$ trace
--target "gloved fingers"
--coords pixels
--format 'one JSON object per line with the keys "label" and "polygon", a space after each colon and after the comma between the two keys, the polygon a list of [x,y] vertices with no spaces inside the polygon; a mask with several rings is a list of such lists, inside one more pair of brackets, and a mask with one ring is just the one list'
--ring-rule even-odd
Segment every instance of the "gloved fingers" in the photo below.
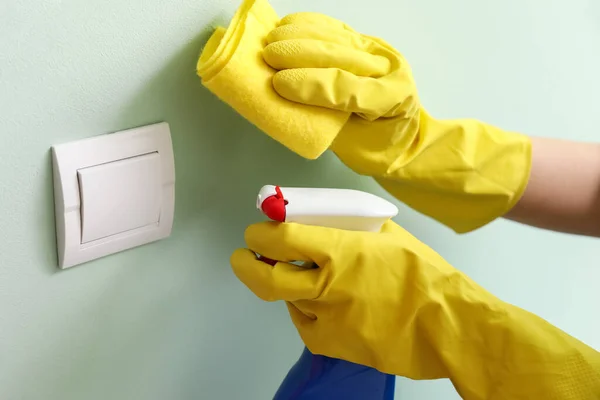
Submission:
{"label": "gloved fingers", "polygon": [[251,225],[245,230],[245,239],[248,248],[257,253],[274,260],[287,262],[294,261],[311,261],[322,267],[328,263],[329,259],[329,249],[326,243],[331,244],[335,239],[331,238],[332,233],[332,229],[315,226],[304,225],[293,223],[264,222]]}
{"label": "gloved fingers", "polygon": [[279,262],[272,266],[258,259],[253,251],[246,249],[236,249],[230,258],[230,262],[235,275],[257,296],[266,301],[275,301],[279,300],[292,301],[317,298],[322,290],[320,283],[320,269],[308,269],[284,262]]}
{"label": "gloved fingers", "polygon": [[[304,308],[305,304],[315,305],[316,301],[305,301],[303,302],[290,302],[286,303],[291,318],[305,346],[314,354],[325,355],[331,351],[329,334],[335,338],[337,334],[342,335],[344,333],[329,330],[323,327],[318,315],[305,311]],[[339,340],[332,339],[337,342]]]}
{"label": "gloved fingers", "polygon": [[333,28],[329,26],[321,26],[313,24],[307,25],[290,24],[280,26],[271,31],[267,37],[267,43],[270,44],[283,41],[302,39],[307,39],[320,40],[326,42],[335,43],[344,46],[363,50],[367,49],[373,44],[372,40],[361,35],[355,32],[343,29]]}
{"label": "gloved fingers", "polygon": [[371,54],[351,47],[325,41],[310,39],[296,39],[275,42],[267,46],[263,52],[263,57],[268,64],[275,69],[280,70],[302,68],[337,68],[359,76],[372,77],[380,77],[389,73],[392,67],[392,62],[382,55]]}
{"label": "gloved fingers", "polygon": [[310,326],[317,320],[317,315],[309,305],[315,301],[309,300],[298,300],[300,301],[286,302],[287,307],[291,318],[296,327],[300,329]]}
{"label": "gloved fingers", "polygon": [[281,19],[279,24],[280,26],[287,25],[305,25],[330,28],[335,29],[354,31],[353,29],[343,22],[339,20],[324,14],[312,12],[300,12],[296,13],[290,14]]}
{"label": "gloved fingers", "polygon": [[402,81],[390,83],[391,76],[385,76],[381,78],[361,77],[343,70],[332,68],[328,69],[320,68],[299,68],[279,71],[273,76],[273,87],[280,96],[294,102],[371,116],[375,118],[391,113],[396,105],[402,102],[402,96],[415,91],[410,88],[404,89]]}

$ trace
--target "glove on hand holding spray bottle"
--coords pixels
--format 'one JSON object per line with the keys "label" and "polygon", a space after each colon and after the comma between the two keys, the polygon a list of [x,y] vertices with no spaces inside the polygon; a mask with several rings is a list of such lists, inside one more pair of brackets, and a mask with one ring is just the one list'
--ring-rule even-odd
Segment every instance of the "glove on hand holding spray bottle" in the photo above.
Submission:
{"label": "glove on hand holding spray bottle", "polygon": [[[367,232],[379,232],[383,224],[398,214],[398,209],[395,205],[377,196],[356,190],[311,188],[282,188],[267,184],[260,191],[257,197],[257,208],[274,221]],[[383,373],[375,369],[350,362],[319,355],[313,355],[306,347],[300,358],[289,372],[276,394],[273,400],[316,400],[347,399],[390,400],[394,398],[395,376]],[[278,261],[259,256],[261,260],[274,266]],[[301,268],[319,268],[315,264],[305,263]]]}

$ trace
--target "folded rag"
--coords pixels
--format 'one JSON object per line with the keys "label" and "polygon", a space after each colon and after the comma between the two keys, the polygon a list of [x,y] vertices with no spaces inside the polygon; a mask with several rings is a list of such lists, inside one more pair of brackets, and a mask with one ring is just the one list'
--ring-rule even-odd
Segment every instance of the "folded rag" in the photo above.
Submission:
{"label": "folded rag", "polygon": [[350,113],[297,103],[284,99],[274,91],[272,80],[277,71],[263,61],[263,50],[266,45],[266,37],[280,23],[277,14],[266,0],[244,0],[234,16],[228,28],[218,27],[210,38],[202,52],[197,64],[197,73],[202,80],[203,85],[253,124],[277,141],[296,153],[307,159],[315,159],[328,149],[338,133],[350,117]]}

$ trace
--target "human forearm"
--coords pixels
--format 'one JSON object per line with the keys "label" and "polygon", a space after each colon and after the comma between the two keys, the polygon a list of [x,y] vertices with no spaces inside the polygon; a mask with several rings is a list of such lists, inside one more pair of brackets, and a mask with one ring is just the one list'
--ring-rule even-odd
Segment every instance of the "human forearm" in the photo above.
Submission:
{"label": "human forearm", "polygon": [[505,217],[512,220],[541,228],[570,233],[600,237],[600,143],[586,143],[546,138],[532,138],[533,148],[533,157],[530,178],[524,194],[518,203]]}

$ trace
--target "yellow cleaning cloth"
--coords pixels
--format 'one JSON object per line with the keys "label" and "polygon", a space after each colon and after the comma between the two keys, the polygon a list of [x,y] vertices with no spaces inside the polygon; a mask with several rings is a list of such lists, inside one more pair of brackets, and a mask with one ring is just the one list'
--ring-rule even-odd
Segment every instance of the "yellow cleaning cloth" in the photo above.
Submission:
{"label": "yellow cleaning cloth", "polygon": [[262,52],[267,43],[266,37],[280,23],[277,14],[266,0],[244,0],[227,29],[218,27],[207,43],[197,63],[197,73],[201,77],[203,85],[248,120],[271,137],[299,155],[308,159],[316,159],[329,147],[338,133],[350,117],[350,113],[297,103],[284,99],[273,90],[272,78],[277,71],[266,64],[263,58]]}

